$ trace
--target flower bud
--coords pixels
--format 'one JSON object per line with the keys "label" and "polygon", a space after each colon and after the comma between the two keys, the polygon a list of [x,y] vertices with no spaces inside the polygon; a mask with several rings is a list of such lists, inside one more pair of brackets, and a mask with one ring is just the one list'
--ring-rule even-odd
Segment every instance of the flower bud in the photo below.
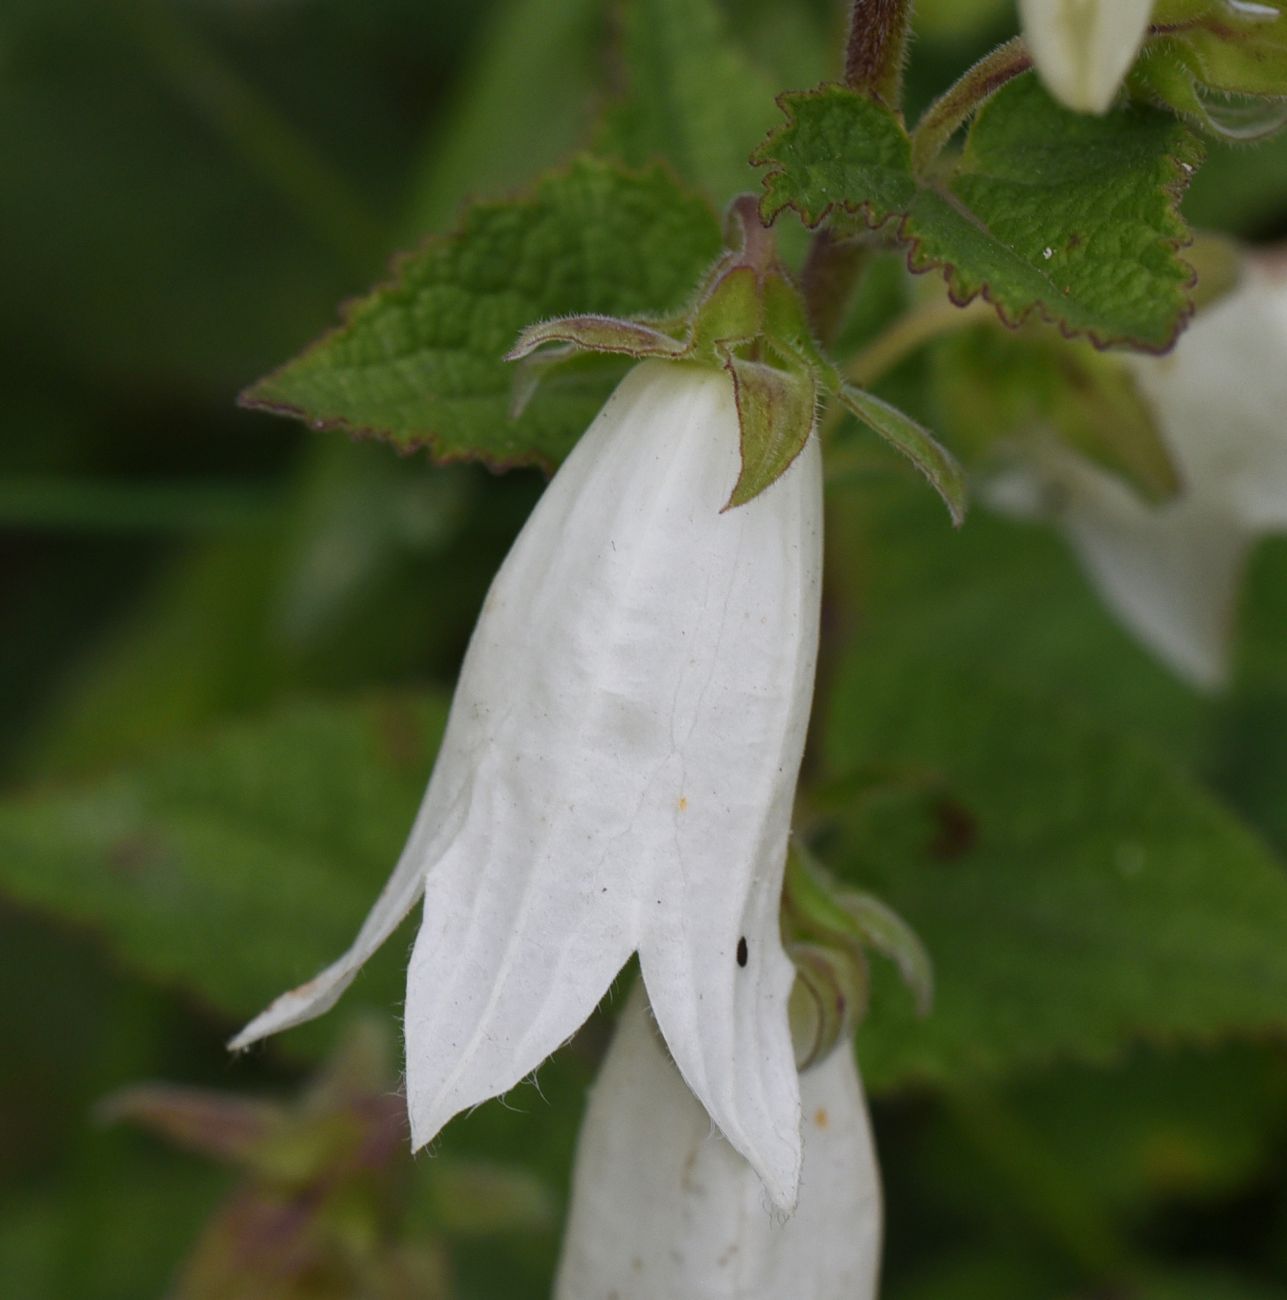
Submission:
{"label": "flower bud", "polygon": [[766,1300],[872,1300],[876,1296],[882,1225],[881,1193],[870,1128],[851,1042],[847,1039],[800,1079],[804,1111],[804,1162],[799,1206],[786,1222],[772,1213],[752,1169],[711,1125],[679,1075],[651,1021],[643,988],[635,985],[590,1099],[577,1153],[571,1208],[554,1300]]}
{"label": "flower bud", "polygon": [[1019,0],[1019,8],[1025,37],[1038,72],[1051,95],[1075,111],[1103,114],[1110,106],[1143,41],[1152,8],[1152,0]]}

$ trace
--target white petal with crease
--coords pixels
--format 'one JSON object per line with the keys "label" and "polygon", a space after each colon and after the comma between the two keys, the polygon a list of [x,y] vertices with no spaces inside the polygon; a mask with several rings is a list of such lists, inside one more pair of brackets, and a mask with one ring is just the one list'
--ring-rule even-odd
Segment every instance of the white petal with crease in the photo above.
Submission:
{"label": "white petal with crease", "polygon": [[805,1109],[804,1161],[799,1206],[789,1220],[773,1213],[752,1170],[712,1126],[678,1074],[654,1028],[642,988],[635,985],[592,1094],[578,1147],[571,1208],[554,1300],[770,1300],[798,1297],[820,1300],[873,1300],[877,1292],[882,1215],[879,1179],[866,1109],[852,1051],[846,1044],[801,1077]]}
{"label": "white petal with crease", "polygon": [[1053,96],[1075,111],[1103,114],[1109,108],[1142,43],[1149,21],[1153,0],[1019,0],[1023,31],[1039,75]]}
{"label": "white petal with crease", "polygon": [[353,950],[316,980],[280,1000],[236,1039],[238,1046],[324,1010],[423,890],[425,909],[409,972],[406,1017],[408,1099],[416,1145],[428,1142],[452,1115],[512,1087],[579,1027],[631,953],[637,950],[665,1033],[688,1084],[784,1209],[794,1203],[800,1158],[798,1086],[785,1011],[792,970],[779,942],[777,917],[787,834],[811,699],[817,643],[821,555],[821,460],[815,437],[780,480],[747,505],[721,513],[739,471],[739,435],[731,380],[724,372],[650,361],[632,369],[546,491],[492,585],[463,665],[443,745],[411,842]]}

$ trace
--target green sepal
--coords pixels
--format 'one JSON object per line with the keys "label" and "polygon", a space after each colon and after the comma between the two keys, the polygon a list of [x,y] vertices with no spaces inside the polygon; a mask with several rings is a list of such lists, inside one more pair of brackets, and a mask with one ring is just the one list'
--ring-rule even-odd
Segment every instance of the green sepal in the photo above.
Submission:
{"label": "green sepal", "polygon": [[[1287,65],[1283,68],[1281,81],[1273,91],[1229,89],[1211,85],[1207,78],[1209,70],[1201,55],[1181,37],[1156,38],[1147,48],[1147,57],[1138,60],[1128,80],[1133,95],[1166,107],[1209,134],[1231,142],[1249,143],[1275,134],[1287,121],[1287,104],[1282,97],[1287,90]],[[1260,80],[1256,77],[1247,77],[1248,82]]]}
{"label": "green sepal", "polygon": [[740,430],[741,471],[724,510],[748,503],[781,477],[804,448],[815,426],[817,384],[807,371],[791,371],[730,355],[725,365],[733,378]]}
{"label": "green sepal", "polygon": [[847,954],[852,959],[863,959],[864,950],[870,948],[895,963],[915,1002],[918,1014],[927,1016],[933,1004],[934,988],[933,965],[927,950],[913,930],[895,912],[872,895],[835,886],[821,865],[795,840],[788,851],[783,897],[784,928],[790,942]]}
{"label": "green sepal", "polygon": [[544,344],[555,342],[570,345],[572,349],[621,354],[641,359],[648,357],[676,358],[689,355],[691,346],[644,322],[593,315],[564,317],[526,327],[505,357],[505,361],[518,361],[526,358]]}
{"label": "green sepal", "polygon": [[788,953],[796,969],[796,978],[790,994],[788,1013],[797,1068],[803,1071],[826,1058],[865,1016],[869,999],[870,978],[867,964],[861,950],[829,947],[819,944],[799,942],[788,945]]}
{"label": "green sepal", "polygon": [[732,261],[713,280],[691,317],[687,355],[708,364],[724,362],[727,349],[738,344],[748,343],[763,335],[764,311],[762,301],[762,278],[757,268]]}
{"label": "green sepal", "polygon": [[[577,316],[538,323],[524,330],[506,359],[523,361],[525,369],[516,382],[515,401],[526,401],[539,377],[572,361],[581,350],[706,365],[727,370],[733,382],[739,422],[741,468],[724,510],[747,504],[785,473],[812,435],[816,421],[817,378],[815,372],[823,358],[815,345],[805,348],[804,306],[778,261],[772,238],[758,218],[756,200],[750,196],[731,205],[724,232],[731,248],[712,265],[689,311],[665,320]],[[790,336],[778,340],[772,330],[777,322],[790,322]],[[545,344],[556,344],[554,351],[537,352]]]}
{"label": "green sepal", "polygon": [[858,419],[911,461],[936,491],[947,508],[954,527],[960,527],[966,515],[968,492],[966,474],[957,460],[930,431],[902,411],[873,394],[845,382],[835,392],[836,399]]}
{"label": "green sepal", "polygon": [[927,1016],[932,1009],[934,998],[934,977],[933,964],[927,949],[916,933],[893,909],[872,894],[845,889],[837,895],[838,902],[850,921],[861,935],[866,946],[895,963],[904,983],[912,993],[918,1015]]}
{"label": "green sepal", "polygon": [[1200,84],[1220,93],[1282,99],[1287,91],[1287,15],[1279,5],[1230,3],[1226,0],[1157,0],[1150,22],[1154,36],[1146,47],[1147,63],[1158,57],[1178,59]]}

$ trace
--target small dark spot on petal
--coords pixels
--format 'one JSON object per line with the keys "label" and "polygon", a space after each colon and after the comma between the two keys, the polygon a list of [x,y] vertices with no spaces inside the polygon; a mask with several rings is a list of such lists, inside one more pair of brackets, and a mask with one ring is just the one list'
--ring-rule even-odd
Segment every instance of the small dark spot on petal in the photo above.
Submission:
{"label": "small dark spot on petal", "polygon": [[740,967],[747,967],[749,956],[748,943],[744,936],[739,938],[737,949],[737,962]]}

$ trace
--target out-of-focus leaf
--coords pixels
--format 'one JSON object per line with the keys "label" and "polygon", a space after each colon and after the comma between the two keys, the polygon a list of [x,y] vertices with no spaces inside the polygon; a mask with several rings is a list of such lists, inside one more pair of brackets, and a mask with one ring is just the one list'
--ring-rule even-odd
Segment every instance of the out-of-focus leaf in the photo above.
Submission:
{"label": "out-of-focus leaf", "polygon": [[1008,17],[1013,26],[1013,7],[1008,0],[918,0],[915,11],[916,32],[918,36],[933,41],[947,42],[976,37],[1002,27]]}
{"label": "out-of-focus leaf", "polygon": [[595,97],[607,27],[602,0],[509,0],[492,8],[486,26],[459,71],[455,95],[431,123],[404,225],[411,239],[447,224],[456,206],[468,196],[505,193],[558,162],[588,137],[587,119]]}
{"label": "out-of-focus leaf", "polygon": [[398,265],[394,280],[351,308],[343,325],[248,391],[247,404],[358,434],[386,438],[404,451],[426,446],[445,459],[475,458],[498,464],[558,462],[610,392],[612,379],[572,368],[547,383],[519,417],[510,418],[514,371],[503,359],[522,328],[546,317],[585,312],[617,315],[665,312],[682,304],[720,248],[720,230],[712,210],[660,168],[637,173],[583,157],[566,171],[543,180],[526,200],[473,206],[454,235],[436,239]]}
{"label": "out-of-focus leaf", "polygon": [[298,706],[76,789],[31,794],[0,807],[0,894],[96,932],[119,959],[148,976],[196,994],[234,1017],[246,1014],[285,982],[307,978],[346,947],[397,856],[425,781],[445,714],[442,701],[435,698],[393,696],[356,704]]}
{"label": "out-of-focus leaf", "polygon": [[974,1076],[999,1075],[1061,1057],[1104,1059],[1138,1038],[1181,1041],[1287,1030],[1287,875],[1265,846],[1170,759],[1138,739],[1092,723],[1041,697],[953,667],[930,649],[917,658],[888,662],[873,641],[853,655],[844,669],[829,727],[832,769],[879,761],[934,775],[939,789],[857,805],[839,817],[838,843],[823,861],[888,900],[920,934],[933,956],[939,985],[935,1012],[928,1021],[915,1020],[901,998],[877,994],[864,1036],[865,1067],[876,1087],[919,1078],[949,1088]]}
{"label": "out-of-focus leaf", "polygon": [[1234,1043],[1221,1051],[1177,1052],[1135,1051],[1123,1065],[1107,1070],[1064,1066],[1014,1090],[1007,1103],[1043,1141],[1067,1176],[1081,1184],[1086,1195],[1112,1214],[1140,1213],[1153,1202],[1187,1198],[1209,1199],[1233,1193],[1272,1162],[1275,1137],[1286,1129],[1287,1067],[1270,1049]]}
{"label": "out-of-focus leaf", "polygon": [[625,0],[621,51],[627,85],[625,98],[608,110],[597,147],[636,166],[664,157],[690,182],[701,187],[721,206],[735,193],[756,188],[756,177],[748,162],[751,150],[777,118],[773,85],[736,42],[714,0]]}
{"label": "out-of-focus leaf", "polygon": [[1057,1289],[1068,1273],[1041,1257],[1040,1251],[1012,1235],[1004,1246],[989,1250],[976,1246],[967,1252],[925,1251],[922,1242],[914,1260],[904,1269],[899,1269],[889,1290],[888,1300],[1026,1300],[1060,1294]]}
{"label": "out-of-focus leaf", "polygon": [[943,339],[933,353],[935,396],[944,427],[959,445],[981,459],[1018,439],[1057,433],[1063,441],[1103,467],[1118,474],[1147,499],[1162,500],[1174,496],[1181,484],[1154,414],[1129,369],[1119,358],[1099,353],[1084,343],[1061,340],[1048,330],[1005,331],[988,321]]}
{"label": "out-of-focus leaf", "polygon": [[1153,24],[1168,30],[1164,38],[1153,41],[1149,60],[1176,58],[1202,84],[1217,92],[1282,98],[1287,84],[1287,17],[1277,5],[1232,0],[1158,0],[1152,16]]}
{"label": "out-of-focus leaf", "polygon": [[1282,1300],[1284,1294],[1281,1288],[1270,1284],[1252,1281],[1227,1273],[1189,1268],[1168,1276],[1155,1278],[1135,1293],[1140,1300]]}
{"label": "out-of-focus leaf", "polygon": [[1184,762],[1197,763],[1211,724],[1213,702],[1187,689],[1126,636],[1096,598],[1069,552],[1051,531],[1014,523],[977,508],[958,533],[944,528],[938,503],[916,499],[915,489],[884,473],[875,454],[867,456],[867,473],[831,487],[828,519],[833,621],[893,673],[897,662],[922,664],[927,655],[942,654],[934,662],[1053,702],[1063,708],[1143,736]]}
{"label": "out-of-focus leaf", "polygon": [[863,1052],[865,1066],[878,1084],[1001,1074],[1056,1058],[1104,1059],[1139,1037],[1179,1041],[1281,1031],[1287,999],[1287,878],[1280,862],[1181,765],[1199,753],[1212,708],[1129,648],[1053,540],[981,515],[956,537],[934,529],[934,511],[885,478],[832,490],[830,530],[834,631],[855,637],[819,722],[828,775],[838,778],[864,766],[890,772],[885,791],[832,789],[826,801],[842,825],[814,845],[823,863],[891,904],[924,939],[935,962],[938,992],[934,1016],[916,1022],[908,997],[878,968]]}

